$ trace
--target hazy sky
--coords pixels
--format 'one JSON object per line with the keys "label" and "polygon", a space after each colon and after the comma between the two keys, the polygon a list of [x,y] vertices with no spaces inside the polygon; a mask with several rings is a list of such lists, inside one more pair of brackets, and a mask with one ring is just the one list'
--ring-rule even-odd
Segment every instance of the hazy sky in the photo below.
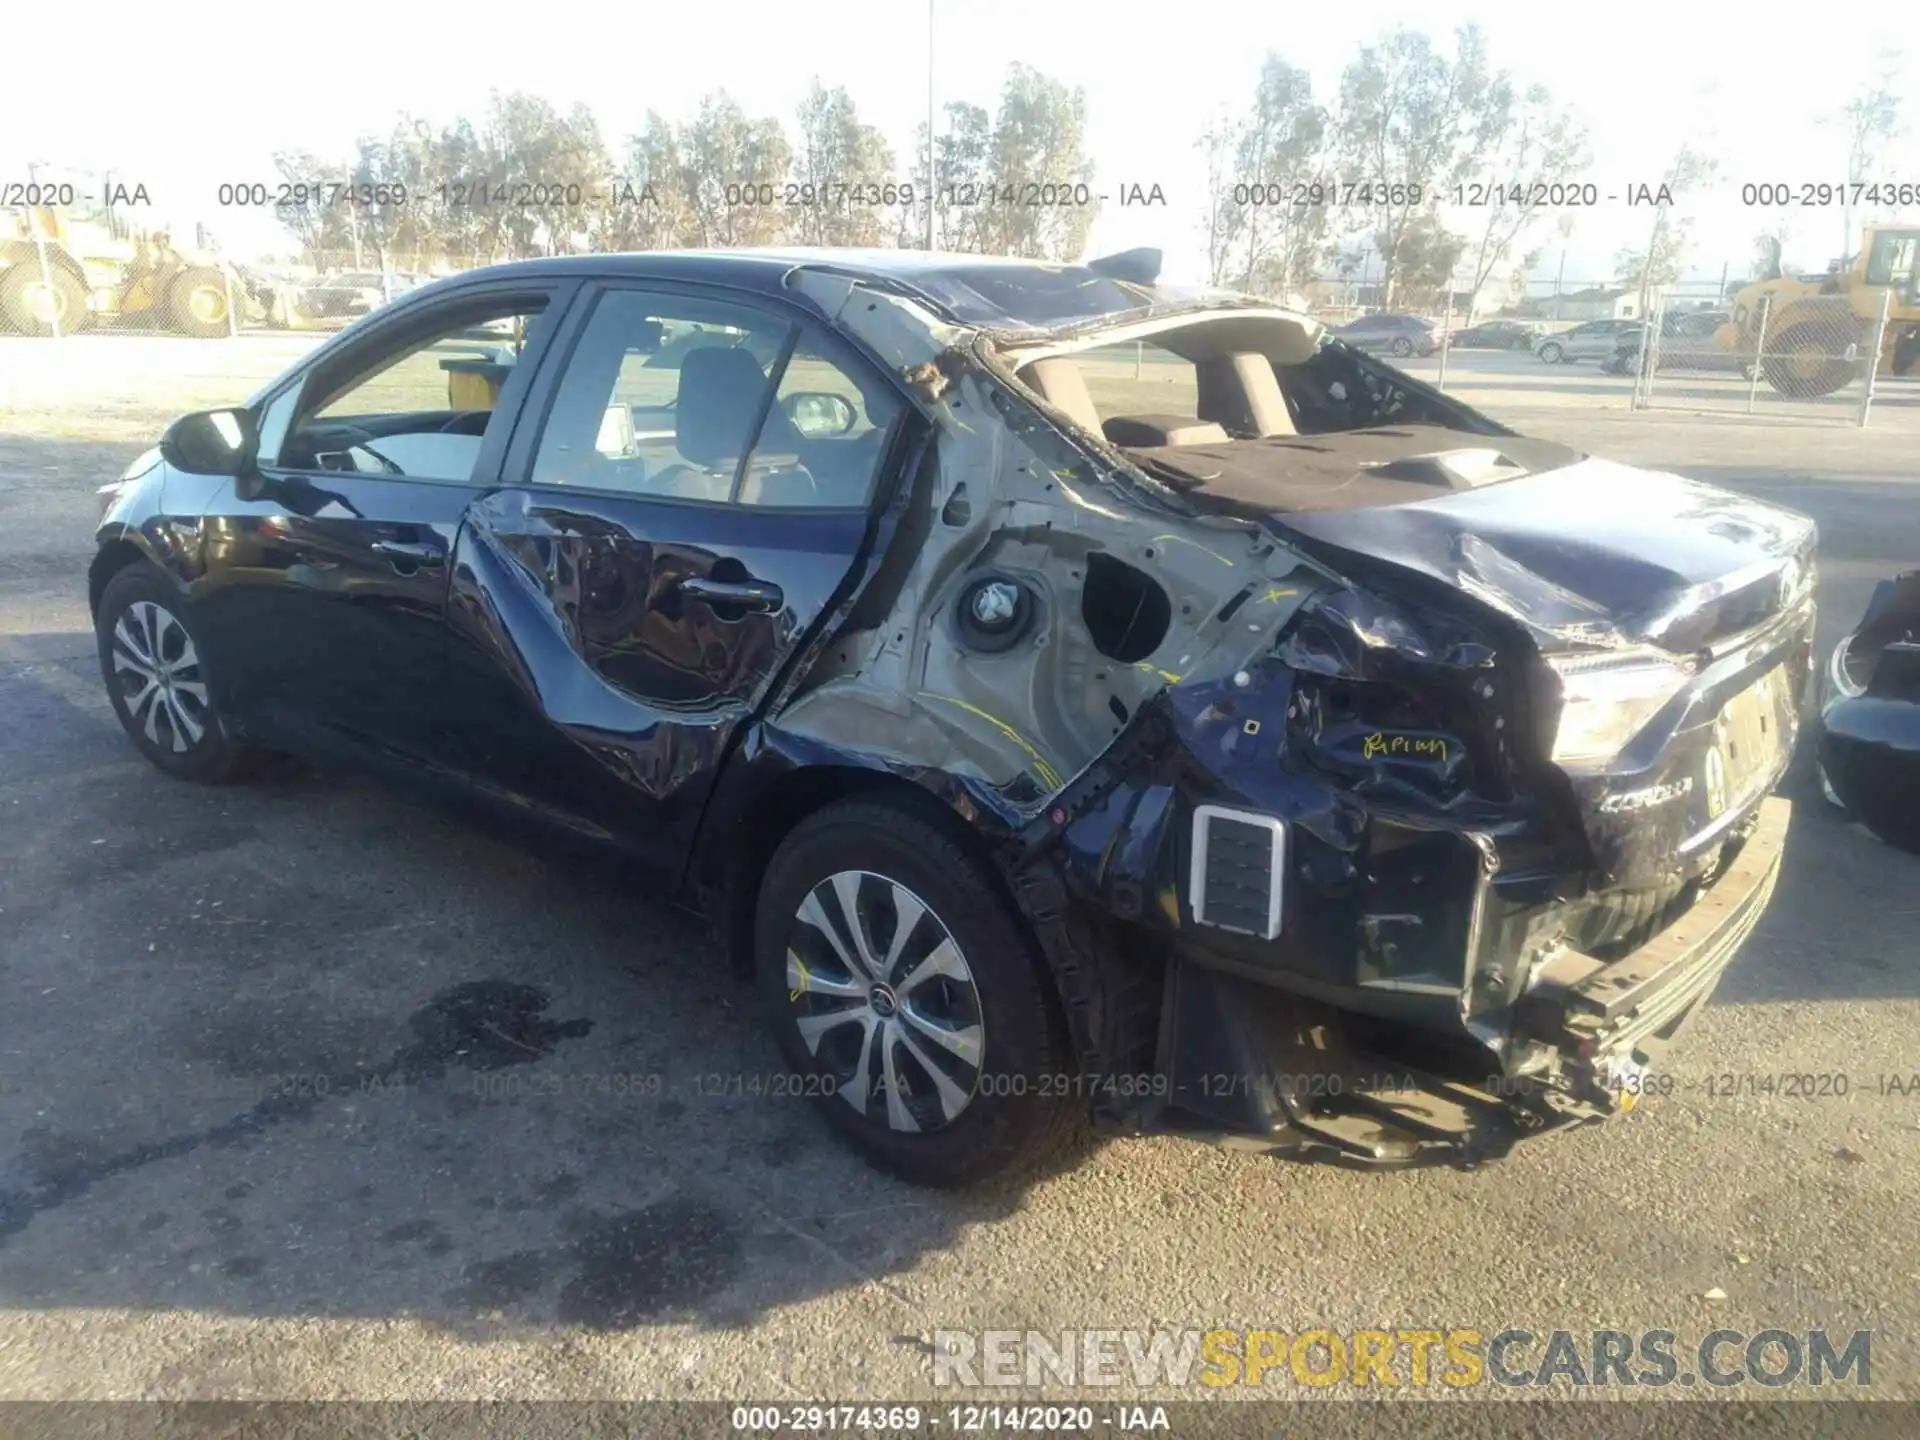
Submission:
{"label": "hazy sky", "polygon": [[[924,0],[734,0],[708,5],[591,5],[569,0],[500,8],[422,3],[335,9],[222,1],[187,4],[139,30],[139,44],[83,45],[71,63],[12,66],[0,98],[0,181],[22,177],[28,159],[116,171],[146,180],[157,206],[173,218],[197,214],[236,251],[285,242],[269,217],[215,208],[220,181],[274,180],[270,153],[287,147],[346,157],[359,134],[384,133],[402,108],[435,121],[482,110],[489,89],[531,89],[560,105],[587,102],[616,147],[649,110],[689,117],[703,92],[724,86],[752,113],[790,116],[812,78],[848,87],[861,113],[905,151],[928,105],[928,7]],[[1350,9],[1198,0],[1166,7],[1000,0],[934,0],[935,97],[992,103],[1010,61],[1021,60],[1086,91],[1097,188],[1159,183],[1171,203],[1164,209],[1105,209],[1092,238],[1096,251],[1156,243],[1168,253],[1168,274],[1184,278],[1200,270],[1204,184],[1195,138],[1217,112],[1246,105],[1266,50],[1308,69],[1326,98],[1358,45],[1400,22],[1442,35],[1470,18],[1486,29],[1496,63],[1550,87],[1589,120],[1601,193],[1657,180],[1677,144],[1688,140],[1720,156],[1723,180],[1700,208],[1691,260],[1702,275],[1748,263],[1756,233],[1783,215],[1740,205],[1742,182],[1843,180],[1845,140],[1822,122],[1872,73],[1877,48],[1903,45],[1909,20],[1853,9],[1841,24],[1802,14],[1790,29],[1699,0],[1581,6],[1387,1]],[[1567,280],[1605,279],[1615,250],[1644,242],[1649,213],[1613,205],[1582,214],[1568,243]],[[66,55],[76,43],[69,13],[31,3],[9,17],[14,55]],[[1789,260],[1822,264],[1840,250],[1839,211],[1794,210]],[[1906,59],[1912,127],[1881,168],[1887,179],[1920,185],[1920,67]],[[1560,245],[1546,225],[1544,270],[1553,272]]]}

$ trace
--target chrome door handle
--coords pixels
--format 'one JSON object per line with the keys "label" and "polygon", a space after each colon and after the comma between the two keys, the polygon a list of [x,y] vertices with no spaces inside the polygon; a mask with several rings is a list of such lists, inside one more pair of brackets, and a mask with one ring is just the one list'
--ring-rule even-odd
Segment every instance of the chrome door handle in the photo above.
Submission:
{"label": "chrome door handle", "polygon": [[438,567],[444,564],[445,554],[438,546],[426,543],[378,540],[371,543],[371,551],[387,559],[397,567],[424,568]]}
{"label": "chrome door handle", "polygon": [[784,605],[784,593],[777,584],[761,580],[721,581],[699,576],[692,576],[680,581],[677,587],[680,593],[712,605],[760,611],[776,611]]}

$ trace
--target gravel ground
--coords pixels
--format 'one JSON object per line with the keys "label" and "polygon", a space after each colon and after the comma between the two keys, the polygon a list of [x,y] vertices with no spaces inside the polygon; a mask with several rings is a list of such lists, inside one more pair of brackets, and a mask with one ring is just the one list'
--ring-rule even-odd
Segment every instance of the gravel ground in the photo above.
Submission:
{"label": "gravel ground", "polygon": [[[851,1161],[802,1103],[748,1094],[734,1079],[778,1068],[708,935],[634,892],[623,876],[543,843],[475,827],[343,777],[291,777],[245,789],[201,791],[146,767],[119,736],[101,692],[83,600],[92,488],[117,473],[170,413],[242,397],[307,342],[0,341],[0,1398],[749,1398],[932,1396],[928,1338],[938,1328],[1596,1328],[1679,1331],[1682,1351],[1713,1328],[1874,1330],[1871,1393],[1920,1399],[1920,1098],[1883,1093],[1882,1077],[1919,1071],[1915,859],[1887,850],[1821,804],[1803,762],[1786,785],[1798,811],[1780,892],[1742,959],[1676,1057],[1676,1090],[1614,1123],[1527,1146],[1480,1172],[1363,1173],[1303,1167],[1170,1139],[1093,1144],[1046,1176],[960,1196],[917,1192]],[[1823,528],[1823,643],[1845,629],[1876,578],[1920,559],[1911,426],[1917,413],[1892,402],[1869,429],[1627,410],[1596,376],[1531,382],[1509,404],[1462,391],[1521,428],[1682,470],[1815,514]],[[1711,1076],[1839,1072],[1845,1096],[1717,1095]],[[1524,384],[1493,358],[1452,372],[1492,393]],[[1499,1433],[1499,1411],[1451,1406],[1461,1433]]]}

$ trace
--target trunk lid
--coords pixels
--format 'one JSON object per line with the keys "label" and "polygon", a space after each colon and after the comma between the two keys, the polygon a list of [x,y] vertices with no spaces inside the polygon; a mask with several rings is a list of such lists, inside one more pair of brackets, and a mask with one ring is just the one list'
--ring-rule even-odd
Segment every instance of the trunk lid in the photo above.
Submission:
{"label": "trunk lid", "polygon": [[1758,627],[1799,601],[1811,579],[1817,530],[1810,517],[1681,477],[1590,458],[1557,468],[1403,503],[1356,509],[1270,515],[1269,525],[1311,541],[1409,569],[1452,585],[1524,625],[1547,650],[1624,647],[1647,644],[1684,654]]}

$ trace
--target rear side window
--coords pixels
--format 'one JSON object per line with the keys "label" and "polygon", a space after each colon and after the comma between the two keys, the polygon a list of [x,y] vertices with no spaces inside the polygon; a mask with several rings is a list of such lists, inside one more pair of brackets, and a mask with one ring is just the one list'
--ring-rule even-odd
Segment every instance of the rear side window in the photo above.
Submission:
{"label": "rear side window", "polygon": [[783,320],[745,307],[695,297],[636,291],[611,291],[601,297],[566,367],[539,442],[532,470],[533,484],[725,503],[771,399],[773,372],[788,347],[793,328]]}
{"label": "rear side window", "polygon": [[864,507],[905,406],[888,386],[834,340],[768,313],[703,297],[647,291],[612,291],[600,299],[563,374],[531,471],[534,485],[594,489],[671,500],[795,509]]}

